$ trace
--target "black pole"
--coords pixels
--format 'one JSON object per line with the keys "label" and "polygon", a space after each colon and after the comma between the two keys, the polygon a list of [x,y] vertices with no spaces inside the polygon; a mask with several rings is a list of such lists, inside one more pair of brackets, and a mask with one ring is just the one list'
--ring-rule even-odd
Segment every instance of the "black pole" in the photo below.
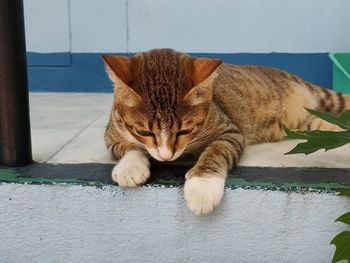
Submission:
{"label": "black pole", "polygon": [[0,0],[0,164],[8,166],[19,166],[29,164],[32,160],[31,147],[29,109],[26,61],[25,34],[24,27],[23,4],[23,0]]}

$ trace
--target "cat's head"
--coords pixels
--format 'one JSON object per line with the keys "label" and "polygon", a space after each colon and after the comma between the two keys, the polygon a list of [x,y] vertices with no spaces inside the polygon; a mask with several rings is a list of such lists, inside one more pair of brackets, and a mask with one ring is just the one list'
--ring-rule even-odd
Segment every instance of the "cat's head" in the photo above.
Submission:
{"label": "cat's head", "polygon": [[194,58],[182,53],[167,49],[158,49],[140,53],[132,57],[118,56],[103,56],[108,75],[114,84],[115,105],[122,120],[130,133],[139,143],[145,147],[152,157],[160,161],[169,161],[174,160],[182,154],[188,143],[192,140],[203,124],[213,97],[212,84],[216,76],[215,69],[223,62],[217,59],[201,58]]}

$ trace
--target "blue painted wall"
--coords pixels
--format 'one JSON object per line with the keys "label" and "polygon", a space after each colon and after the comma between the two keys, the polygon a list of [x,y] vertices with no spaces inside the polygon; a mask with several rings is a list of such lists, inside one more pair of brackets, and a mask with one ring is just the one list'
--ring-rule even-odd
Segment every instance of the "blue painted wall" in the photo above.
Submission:
{"label": "blue painted wall", "polygon": [[[29,82],[30,91],[67,91],[74,92],[78,91],[85,92],[112,92],[112,86],[105,73],[104,66],[99,54],[93,53],[61,53],[45,54],[28,52],[28,62]],[[331,87],[332,77],[331,71],[332,65],[327,53],[307,54],[296,54],[280,53],[258,54],[243,53],[233,54],[205,53],[192,53],[191,55],[199,57],[213,57],[221,59],[227,63],[242,64],[254,64],[274,67],[291,72],[315,84],[325,87]],[[124,52],[120,55],[126,55]]]}

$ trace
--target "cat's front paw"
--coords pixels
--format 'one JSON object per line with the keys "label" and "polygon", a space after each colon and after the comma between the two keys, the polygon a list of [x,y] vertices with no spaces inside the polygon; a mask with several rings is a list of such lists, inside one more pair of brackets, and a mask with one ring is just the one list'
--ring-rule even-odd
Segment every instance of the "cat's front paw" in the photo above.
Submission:
{"label": "cat's front paw", "polygon": [[145,183],[148,179],[150,175],[150,163],[148,159],[142,152],[135,150],[126,153],[124,156],[114,168],[112,172],[112,178],[114,182],[118,183],[119,186],[124,187],[133,187],[141,185]]}
{"label": "cat's front paw", "polygon": [[184,196],[188,208],[197,215],[200,215],[210,213],[215,207],[219,205],[223,196],[224,192],[225,181],[224,177],[220,176],[210,176],[206,177],[200,176],[193,176],[186,180],[184,187]]}

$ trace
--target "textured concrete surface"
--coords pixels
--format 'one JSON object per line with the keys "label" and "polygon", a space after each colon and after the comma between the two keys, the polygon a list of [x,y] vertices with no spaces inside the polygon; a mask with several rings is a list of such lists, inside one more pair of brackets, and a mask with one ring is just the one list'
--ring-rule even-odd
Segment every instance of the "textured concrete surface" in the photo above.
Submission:
{"label": "textured concrete surface", "polygon": [[185,208],[182,188],[139,188],[131,190],[122,190],[115,186],[99,188],[83,186],[44,186],[34,185],[0,184],[0,231],[1,235],[0,262],[34,262],[38,263],[63,262],[197,262],[248,262],[286,262],[311,263],[330,262],[335,248],[329,245],[330,240],[339,232],[344,229],[344,225],[333,222],[336,217],[349,209],[350,204],[348,199],[330,194],[306,193],[289,193],[277,191],[249,190],[226,190],[222,205],[212,214],[204,217],[196,217]]}

